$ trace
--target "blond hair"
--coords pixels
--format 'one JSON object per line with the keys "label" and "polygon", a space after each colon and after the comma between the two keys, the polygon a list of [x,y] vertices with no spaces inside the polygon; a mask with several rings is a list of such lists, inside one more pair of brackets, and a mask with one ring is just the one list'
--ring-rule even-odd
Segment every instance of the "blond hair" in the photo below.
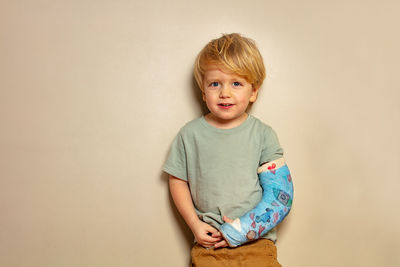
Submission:
{"label": "blond hair", "polygon": [[246,79],[253,87],[258,89],[262,84],[266,75],[262,56],[261,55],[253,40],[242,36],[236,32],[231,34],[223,34],[220,38],[211,40],[199,53],[196,59],[194,69],[194,75],[197,83],[201,90],[203,90],[203,80],[205,71],[209,65],[219,65],[229,71]]}

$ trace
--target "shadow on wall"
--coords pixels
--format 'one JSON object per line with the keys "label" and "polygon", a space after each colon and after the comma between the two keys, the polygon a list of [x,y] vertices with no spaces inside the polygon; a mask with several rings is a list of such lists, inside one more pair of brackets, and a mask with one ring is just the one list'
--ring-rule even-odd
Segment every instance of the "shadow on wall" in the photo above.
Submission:
{"label": "shadow on wall", "polygon": [[193,243],[193,235],[190,229],[186,224],[182,217],[176,208],[170,193],[169,192],[169,185],[168,187],[169,175],[163,171],[160,176],[162,181],[165,182],[166,186],[165,187],[167,191],[168,189],[168,199],[171,213],[175,219],[175,221],[177,228],[179,228],[181,232],[181,236],[183,236],[190,249]]}
{"label": "shadow on wall", "polygon": [[200,108],[201,114],[198,116],[205,115],[210,112],[208,110],[208,109],[202,97],[202,92],[198,86],[194,77],[193,75],[191,82],[193,97],[196,102],[198,102]]}
{"label": "shadow on wall", "polygon": [[[178,229],[179,229],[179,237],[183,239],[184,241],[185,246],[187,249],[189,255],[190,251],[194,241],[193,235],[190,229],[187,225],[178,211],[175,206],[172,198],[170,193],[169,192],[169,188],[168,184],[169,180],[169,176],[166,172],[161,172],[160,178],[163,183],[165,183],[165,187],[168,192],[167,197],[168,195],[168,201],[170,209],[170,213],[174,218],[174,227]],[[188,267],[191,263],[190,261]]]}

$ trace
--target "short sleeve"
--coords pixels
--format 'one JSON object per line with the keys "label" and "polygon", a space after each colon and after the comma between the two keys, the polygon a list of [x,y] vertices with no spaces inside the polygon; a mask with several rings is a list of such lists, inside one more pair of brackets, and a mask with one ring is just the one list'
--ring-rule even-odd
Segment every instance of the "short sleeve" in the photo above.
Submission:
{"label": "short sleeve", "polygon": [[264,133],[263,140],[261,155],[259,164],[261,165],[264,163],[272,161],[283,157],[283,150],[280,146],[278,138],[274,130],[270,127],[268,127],[265,131]]}
{"label": "short sleeve", "polygon": [[175,138],[171,146],[171,148],[167,159],[163,167],[163,171],[171,175],[183,180],[187,181],[187,163],[186,152],[184,142],[181,134],[179,133]]}

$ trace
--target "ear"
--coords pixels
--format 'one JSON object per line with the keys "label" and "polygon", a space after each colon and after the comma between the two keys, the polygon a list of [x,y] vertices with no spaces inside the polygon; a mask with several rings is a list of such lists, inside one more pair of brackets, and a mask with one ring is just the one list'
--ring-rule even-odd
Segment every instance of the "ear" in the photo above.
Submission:
{"label": "ear", "polygon": [[256,101],[258,93],[259,88],[253,87],[252,90],[251,95],[249,101],[250,102],[252,103]]}
{"label": "ear", "polygon": [[202,98],[204,102],[206,102],[206,98],[204,90],[200,90],[202,91]]}

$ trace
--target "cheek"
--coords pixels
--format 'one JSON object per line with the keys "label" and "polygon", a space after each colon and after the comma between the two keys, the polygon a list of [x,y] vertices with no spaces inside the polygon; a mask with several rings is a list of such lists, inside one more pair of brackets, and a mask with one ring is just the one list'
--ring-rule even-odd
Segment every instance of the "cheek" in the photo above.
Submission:
{"label": "cheek", "polygon": [[212,92],[206,92],[208,93],[203,93],[203,97],[204,101],[206,101],[210,102],[215,100],[216,98],[215,94]]}
{"label": "cheek", "polygon": [[211,105],[211,107],[213,102],[214,104],[214,102],[211,96],[209,95],[203,95],[203,100],[208,107]]}
{"label": "cheek", "polygon": [[250,101],[251,97],[251,95],[247,94],[245,94],[240,97],[240,102],[243,103],[248,103]]}

